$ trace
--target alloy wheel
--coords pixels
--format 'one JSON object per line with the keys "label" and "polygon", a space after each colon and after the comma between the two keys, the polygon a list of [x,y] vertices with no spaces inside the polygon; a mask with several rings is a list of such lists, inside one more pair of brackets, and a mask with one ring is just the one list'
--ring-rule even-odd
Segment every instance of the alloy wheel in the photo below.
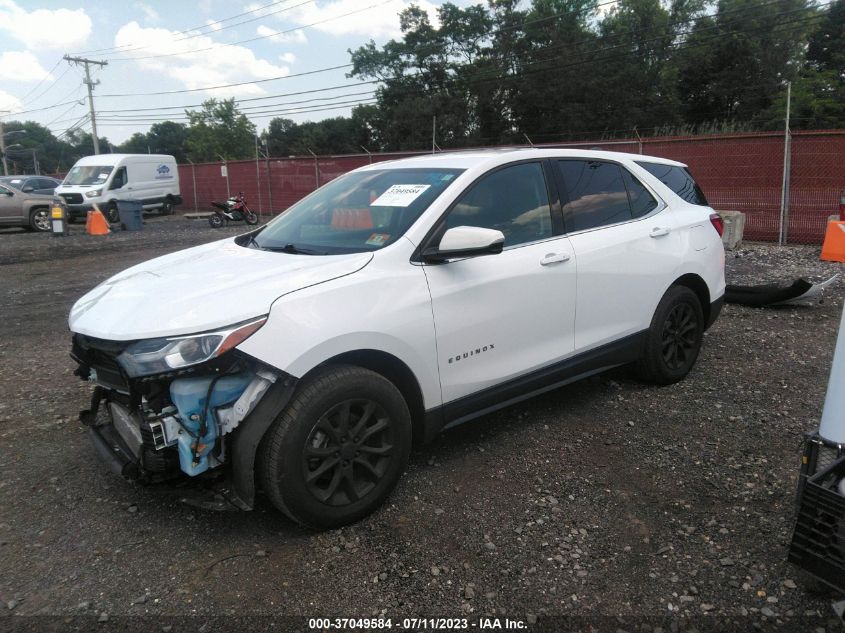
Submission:
{"label": "alloy wheel", "polygon": [[383,478],[388,469],[394,447],[392,421],[383,407],[373,400],[365,399],[352,399],[336,404],[320,417],[310,433],[302,454],[302,470],[307,490],[322,503],[333,506],[342,506],[357,502],[371,492]]}
{"label": "alloy wheel", "polygon": [[679,303],[672,308],[664,323],[661,349],[663,358],[667,366],[673,370],[677,370],[685,366],[696,354],[698,325],[695,311],[692,306],[687,303]]}

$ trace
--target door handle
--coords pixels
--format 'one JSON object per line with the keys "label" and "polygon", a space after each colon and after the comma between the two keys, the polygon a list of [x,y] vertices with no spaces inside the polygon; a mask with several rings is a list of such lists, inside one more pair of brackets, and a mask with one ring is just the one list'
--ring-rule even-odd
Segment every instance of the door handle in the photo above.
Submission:
{"label": "door handle", "polygon": [[540,263],[543,267],[554,263],[559,263],[568,261],[570,259],[570,255],[566,253],[549,253],[541,258]]}
{"label": "door handle", "polygon": [[669,234],[670,229],[661,227],[655,227],[650,231],[649,236],[653,238],[664,236]]}

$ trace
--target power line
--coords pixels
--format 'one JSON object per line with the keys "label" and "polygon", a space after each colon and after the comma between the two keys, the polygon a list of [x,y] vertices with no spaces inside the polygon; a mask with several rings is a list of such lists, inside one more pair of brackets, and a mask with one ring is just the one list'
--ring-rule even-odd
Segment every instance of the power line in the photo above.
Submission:
{"label": "power line", "polygon": [[[288,0],[274,0],[273,2],[257,7],[229,17],[209,22],[203,25],[182,30],[174,33],[176,35],[188,34],[194,31],[206,28],[212,28],[212,33],[214,32],[213,25],[222,23],[249,14],[253,13]],[[86,54],[97,53],[102,54],[114,51],[119,53],[126,52],[119,50],[132,46],[130,43],[126,45],[81,51],[80,54]],[[205,35],[210,35],[210,32]]]}
{"label": "power line", "polygon": [[[131,61],[145,59],[149,59],[179,55],[186,55],[209,50],[220,47],[220,46],[211,46],[206,48],[183,52],[139,57],[128,57],[124,58],[116,57],[107,58],[111,61]],[[262,19],[267,16],[292,10],[308,4],[314,3],[316,0],[307,0],[295,5],[232,25],[229,25],[220,29],[221,30],[250,22],[255,20]],[[210,33],[197,33],[173,40],[175,42],[179,42],[204,36],[208,37]],[[115,52],[118,54],[123,54],[141,50],[149,49],[150,45],[144,45]],[[229,46],[237,44],[237,42],[232,44],[221,44],[221,46]]]}
{"label": "power line", "polygon": [[[185,56],[216,49],[244,44],[287,34],[336,20],[340,19],[394,2],[396,0],[386,0],[381,2],[358,9],[336,16],[317,21],[309,24],[297,26],[292,28],[229,43],[220,43],[205,48],[188,51],[137,57],[115,58],[111,58],[111,61],[117,62],[124,61],[136,61],[178,56]],[[301,4],[307,4],[313,0],[306,1]],[[297,5],[291,8],[296,8],[303,5]],[[611,0],[607,4],[611,2],[616,2],[616,0]]]}
{"label": "power line", "polygon": [[[547,64],[551,61],[555,63],[555,68],[571,67],[601,61],[623,57],[636,53],[638,51],[627,51],[620,55],[589,59],[583,59],[577,62],[561,65],[554,60],[542,59],[520,63],[522,68],[539,64]],[[461,86],[454,86],[459,88],[468,84],[491,81],[517,80],[523,76],[549,70],[551,66],[530,71],[524,71],[519,74],[500,76],[498,69],[493,69],[494,77],[487,79],[462,80]],[[701,46],[723,35],[717,34],[694,43],[686,42],[678,42],[667,47],[667,50],[678,50],[682,48],[691,48]],[[585,52],[586,56],[609,51],[627,46],[627,44],[619,44],[614,46],[597,48]],[[441,86],[422,90],[416,89],[400,91],[400,94],[417,93],[427,93],[440,90]],[[780,27],[794,23],[814,20],[823,17],[817,15],[788,22],[781,22],[778,26]],[[645,32],[630,30],[611,37],[614,39],[637,32]],[[562,47],[557,46],[536,50],[535,54],[539,52],[545,53]],[[745,30],[733,30],[734,33],[753,32],[767,27]],[[400,80],[420,75],[420,72],[415,75],[405,75],[395,79]],[[640,44],[663,39],[662,36],[649,40],[641,41]],[[786,15],[797,11],[787,11],[776,15]],[[712,30],[719,27],[713,26],[701,30]],[[678,24],[692,21],[686,20],[677,22]],[[341,97],[345,95],[337,95]]]}

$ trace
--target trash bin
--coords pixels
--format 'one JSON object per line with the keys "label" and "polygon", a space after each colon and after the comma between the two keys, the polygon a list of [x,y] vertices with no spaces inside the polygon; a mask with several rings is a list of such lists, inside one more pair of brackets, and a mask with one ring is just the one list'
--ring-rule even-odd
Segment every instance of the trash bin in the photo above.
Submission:
{"label": "trash bin", "polygon": [[136,230],[141,230],[143,227],[142,219],[143,203],[139,200],[128,200],[118,200],[117,203],[119,218],[123,229],[131,231]]}

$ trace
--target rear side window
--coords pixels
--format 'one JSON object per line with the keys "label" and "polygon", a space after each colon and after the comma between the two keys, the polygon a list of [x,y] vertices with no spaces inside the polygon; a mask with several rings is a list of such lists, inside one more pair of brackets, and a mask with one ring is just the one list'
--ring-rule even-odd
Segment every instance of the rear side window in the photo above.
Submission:
{"label": "rear side window", "polygon": [[630,202],[632,217],[636,219],[647,215],[658,207],[658,202],[640,182],[626,169],[622,168],[623,177],[628,191]]}
{"label": "rear side window", "polygon": [[685,201],[700,206],[709,206],[705,196],[687,168],[678,166],[646,162],[637,162],[637,164],[649,172]]}
{"label": "rear side window", "polygon": [[621,167],[617,164],[597,161],[569,160],[558,161],[559,173],[566,196],[563,211],[567,232],[573,232],[621,222],[633,219]]}

